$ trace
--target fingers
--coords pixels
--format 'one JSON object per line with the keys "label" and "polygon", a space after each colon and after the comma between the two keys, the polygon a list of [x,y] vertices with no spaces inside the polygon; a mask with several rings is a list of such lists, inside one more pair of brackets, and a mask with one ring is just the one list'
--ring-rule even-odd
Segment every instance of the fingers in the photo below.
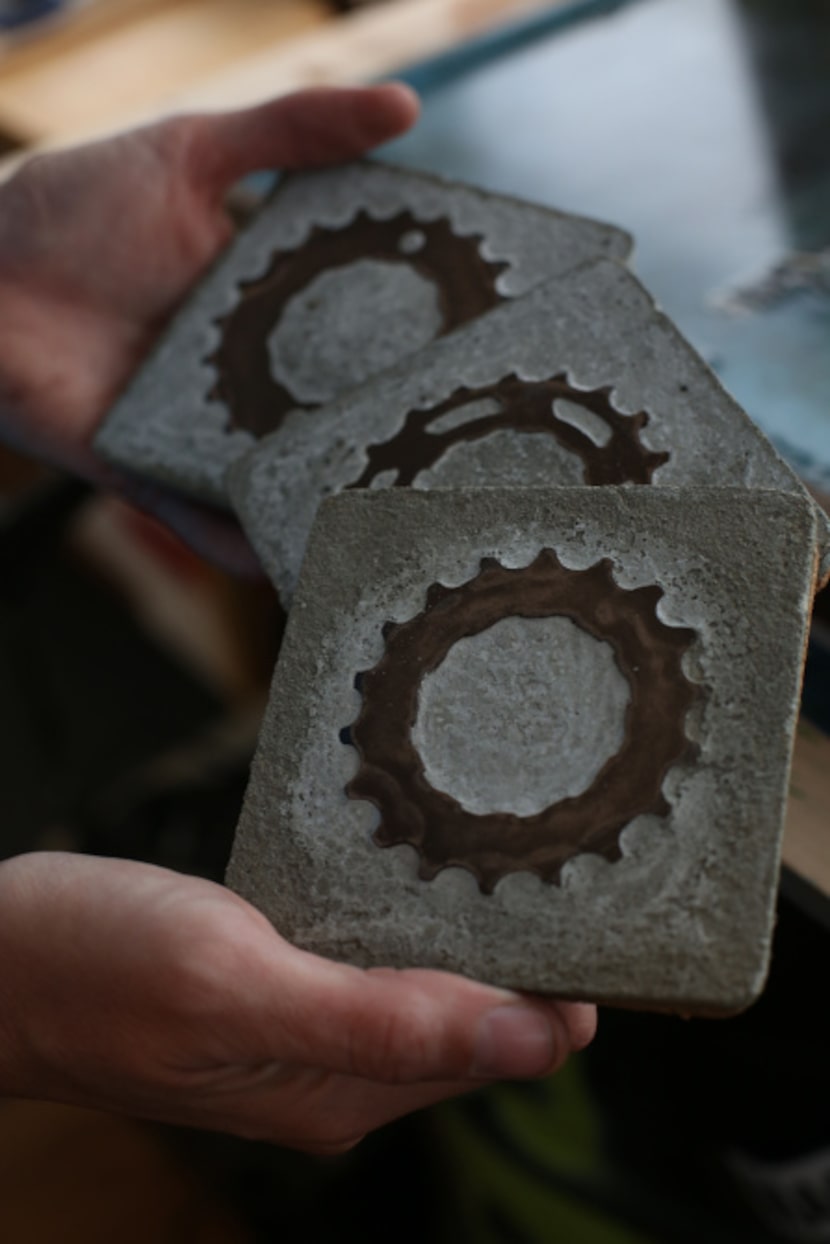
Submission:
{"label": "fingers", "polygon": [[284,96],[262,105],[229,113],[191,118],[193,129],[191,175],[212,194],[219,197],[240,177],[260,169],[305,167],[352,159],[408,129],[417,118],[419,106],[416,94],[400,83],[368,88],[316,88]]}
{"label": "fingers", "polygon": [[[244,965],[233,954],[223,967],[224,995],[235,1017],[238,1048],[245,1053],[230,1078],[216,1079],[210,1067],[201,1083],[204,1091],[189,1099],[190,1123],[226,1128],[246,1137],[267,1140],[318,1153],[337,1153],[351,1148],[363,1135],[403,1115],[471,1091],[497,1079],[534,1077],[554,1072],[592,1037],[596,1020],[594,1007],[518,995],[445,973],[423,970],[360,970],[299,951],[274,936],[271,950],[263,954],[266,942],[247,940]],[[245,988],[237,987],[247,973]]]}
{"label": "fingers", "polygon": [[514,994],[442,972],[385,970],[365,972],[287,947],[283,942],[268,993],[258,972],[254,996],[263,1008],[252,1020],[260,1032],[259,1057],[278,1057],[277,1044],[284,1060],[388,1085],[460,1080],[473,1083],[495,1078],[540,1076],[558,1069],[572,1050],[583,1047],[593,1034],[594,1009]]}
{"label": "fingers", "polygon": [[557,1071],[571,1052],[583,1047],[593,1037],[596,1021],[595,1007],[521,996],[440,972],[379,970],[363,971],[317,958],[284,945],[278,957],[279,997],[270,998],[258,965],[254,993],[265,1004],[252,1025],[250,1011],[243,1021],[248,1030],[245,1048],[268,1061],[256,1086],[217,1100],[211,1092],[199,1104],[212,1112],[220,1108],[225,1125],[238,1133],[319,1153],[341,1152],[353,1146],[364,1134],[410,1112],[468,1092],[496,1079],[538,1076]]}
{"label": "fingers", "polygon": [[342,1152],[354,1147],[364,1136],[392,1121],[411,1113],[476,1090],[482,1086],[467,1079],[409,1085],[386,1085],[355,1078],[331,1076],[316,1082],[310,1074],[294,1076],[289,1086],[276,1075],[272,1082],[263,1082],[256,1092],[241,1096],[231,1106],[230,1130],[251,1139],[262,1139],[319,1154]]}
{"label": "fingers", "polygon": [[595,1037],[597,1029],[597,1011],[596,1006],[592,1004],[568,1002],[560,1002],[557,1007],[568,1032],[571,1051],[577,1052],[587,1047]]}
{"label": "fingers", "polygon": [[228,1131],[321,1152],[339,1152],[389,1120],[499,1078],[537,1076],[555,1070],[593,1035],[594,1008],[519,995],[435,970],[362,970],[299,951],[279,937],[261,914],[224,888],[141,864],[49,854],[22,858],[0,865],[0,937],[6,957],[1,985],[8,1005],[0,1010],[0,1089]]}

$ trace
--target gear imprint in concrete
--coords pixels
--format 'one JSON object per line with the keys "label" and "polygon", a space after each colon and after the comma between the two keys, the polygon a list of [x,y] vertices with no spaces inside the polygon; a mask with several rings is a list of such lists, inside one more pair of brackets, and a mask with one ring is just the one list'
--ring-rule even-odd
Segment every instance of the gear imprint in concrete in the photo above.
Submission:
{"label": "gear imprint in concrete", "polygon": [[[368,798],[382,813],[374,841],[385,847],[408,841],[422,856],[418,875],[429,880],[451,864],[469,869],[487,894],[509,872],[527,870],[556,882],[566,861],[588,851],[614,861],[621,857],[620,832],[637,815],[670,811],[661,787],[667,771],[690,751],[684,721],[696,691],[681,670],[681,657],[695,639],[691,629],[665,626],[654,611],[663,591],[653,585],[626,592],[615,583],[609,558],[583,570],[567,569],[547,547],[529,566],[512,570],[487,557],[472,580],[452,590],[436,582],[427,591],[425,609],[408,623],[384,625],[385,652],[375,667],[356,676],[363,707],[347,738],[361,755],[360,769],[345,789],[352,798]],[[592,687],[597,702],[587,715],[565,703],[556,717],[550,692],[578,673],[581,694]],[[564,773],[580,790],[544,800],[537,812],[522,816],[512,809]],[[493,685],[492,671],[502,665],[507,652],[508,674],[496,688],[497,702],[470,713],[471,679],[479,700]],[[512,757],[505,773],[503,739],[518,724],[523,730],[520,765]],[[455,780],[442,777],[448,762],[465,775],[466,800],[445,791]],[[490,741],[492,764],[481,773],[481,736],[494,720],[501,727]],[[573,635],[563,636],[548,627],[539,636],[538,619],[577,627]],[[603,748],[601,739],[623,718],[622,738]],[[614,678],[628,685],[623,704],[613,705]],[[588,636],[601,644],[590,644],[579,661],[575,645]],[[444,665],[451,653],[456,659],[455,675]],[[536,694],[528,730],[528,695]],[[480,787],[493,787],[481,806]],[[558,668],[549,664],[559,654]]]}
{"label": "gear imprint in concrete", "polygon": [[213,503],[226,504],[225,473],[229,465],[262,436],[279,428],[293,409],[313,424],[317,408],[462,324],[595,256],[627,257],[631,240],[619,229],[422,175],[367,161],[287,178],[251,225],[241,233],[180,314],[99,431],[95,448],[109,460]]}
{"label": "gear imprint in concrete", "polygon": [[815,510],[798,492],[610,486],[601,488],[446,490],[347,490],[321,506],[292,609],[228,872],[229,885],[262,909],[286,938],[311,951],[358,964],[439,967],[517,989],[688,1013],[732,1013],[749,1004],[761,991],[767,968],[790,759],[816,564]]}
{"label": "gear imprint in concrete", "polygon": [[[420,490],[491,486],[597,485],[716,486],[782,490],[808,496],[796,476],[630,273],[616,262],[599,260],[576,269],[485,315],[310,416],[302,410],[289,413],[279,428],[233,466],[227,480],[233,505],[285,605],[291,600],[309,532],[321,499],[343,489],[411,486]],[[830,568],[830,520],[816,506],[823,579]]]}

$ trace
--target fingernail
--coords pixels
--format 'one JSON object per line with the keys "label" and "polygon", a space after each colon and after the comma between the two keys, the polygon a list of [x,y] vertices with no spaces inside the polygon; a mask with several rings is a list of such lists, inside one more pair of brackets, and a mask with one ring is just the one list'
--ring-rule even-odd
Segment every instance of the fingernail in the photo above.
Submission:
{"label": "fingernail", "polygon": [[569,1004],[571,1012],[571,1021],[568,1026],[571,1034],[571,1048],[573,1052],[578,1052],[587,1047],[596,1035],[598,1019],[596,1007],[590,1004],[582,1004],[573,1003]]}
{"label": "fingernail", "polygon": [[554,1060],[555,1050],[554,1036],[549,1020],[540,1012],[524,1005],[508,1004],[497,1008],[484,1015],[479,1022],[475,1044],[471,1075],[483,1078],[506,1077],[526,1077],[543,1074],[550,1068]]}

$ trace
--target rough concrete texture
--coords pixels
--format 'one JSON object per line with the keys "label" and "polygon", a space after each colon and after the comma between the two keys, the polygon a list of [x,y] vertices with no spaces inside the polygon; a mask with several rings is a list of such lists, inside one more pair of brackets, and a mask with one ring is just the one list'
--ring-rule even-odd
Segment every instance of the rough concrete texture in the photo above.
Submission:
{"label": "rough concrete texture", "polygon": [[[461,260],[474,266],[495,300],[517,298],[542,281],[598,255],[626,258],[631,241],[620,229],[368,161],[347,166],[298,175],[283,182],[267,206],[239,236],[176,319],[150,359],[108,417],[96,439],[96,449],[109,460],[213,503],[226,504],[224,477],[228,465],[256,439],[232,419],[226,402],[211,397],[220,375],[212,359],[223,340],[221,324],[240,306],[240,288],[265,276],[275,252],[299,253],[316,230],[325,243],[359,219],[390,221],[409,211],[415,219],[398,239],[393,263],[355,252],[349,267],[315,271],[312,263],[308,282],[294,291],[276,325],[265,332],[263,366],[294,404],[327,400],[429,342],[443,324],[440,307],[452,302],[422,270],[457,275],[459,256],[452,249],[430,260],[427,233],[434,221],[461,245]],[[459,323],[474,309],[475,297],[454,308]]]}
{"label": "rough concrete texture", "polygon": [[[231,886],[263,910],[285,937],[311,951],[360,964],[418,965],[454,970],[506,986],[578,998],[692,1013],[730,1013],[758,995],[766,975],[791,748],[816,560],[814,509],[799,494],[740,490],[609,488],[349,492],[325,502],[315,525],[279,662],[227,877]],[[650,781],[654,751],[671,732],[654,809],[621,819],[602,854],[577,846],[552,881],[504,859],[484,886],[477,868],[481,842],[506,809],[517,817],[502,845],[508,854],[517,832],[537,847],[534,814],[552,799],[556,815],[593,798],[602,816],[609,812],[607,791],[639,766]],[[403,670],[401,643],[452,626],[453,611],[469,584],[509,582],[494,625],[467,624],[438,661]],[[408,732],[425,771],[409,792],[414,812],[398,845],[380,847],[372,835],[394,841],[401,771],[369,772],[387,736]],[[535,610],[515,604],[533,566],[552,564],[551,550],[566,588],[557,605]],[[424,799],[441,800],[448,814],[472,818],[473,836],[457,848]],[[421,682],[413,723],[392,687],[401,672]],[[573,605],[587,580],[601,585],[593,605]],[[386,717],[373,744],[364,727],[379,704]],[[640,695],[654,651],[657,683]]]}
{"label": "rough concrete texture", "polygon": [[[507,617],[480,633],[457,641],[437,669],[425,675],[419,685],[418,714],[411,734],[430,784],[452,795],[471,812],[511,811],[519,816],[534,815],[558,800],[578,795],[591,786],[605,762],[623,746],[625,714],[630,700],[628,683],[616,664],[612,645],[589,634],[568,617]],[[579,702],[561,691],[570,685],[582,688]],[[551,765],[552,748],[557,762]]]}
{"label": "rough concrete texture", "polygon": [[[646,483],[661,486],[736,486],[806,493],[795,475],[632,275],[617,263],[599,260],[567,273],[441,340],[356,391],[314,413],[297,411],[232,468],[228,480],[232,503],[284,602],[290,602],[315,513],[323,496],[354,485],[376,488],[404,482],[421,489],[468,487]],[[554,399],[541,385],[532,398],[536,413],[520,410],[531,383],[565,376],[572,395]],[[823,579],[830,568],[830,521],[816,506]],[[505,420],[498,422],[500,392]]]}

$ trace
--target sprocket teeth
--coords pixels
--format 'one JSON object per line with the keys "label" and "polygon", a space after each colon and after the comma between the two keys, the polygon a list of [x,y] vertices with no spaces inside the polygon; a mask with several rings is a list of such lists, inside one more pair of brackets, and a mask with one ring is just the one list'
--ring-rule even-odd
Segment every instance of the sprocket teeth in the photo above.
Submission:
{"label": "sprocket teeth", "polygon": [[426,597],[426,602],[427,608],[432,609],[440,605],[443,600],[451,594],[452,589],[438,582],[431,585],[427,590]]}
{"label": "sprocket teeth", "polygon": [[661,793],[660,797],[656,802],[655,806],[652,810],[652,814],[661,817],[667,816],[670,811],[670,805],[664,794]]}
{"label": "sprocket teeth", "polygon": [[[525,569],[509,569],[492,557],[483,557],[478,574],[458,587],[431,584],[423,612],[394,629],[394,643],[362,680],[362,708],[351,728],[351,741],[360,756],[359,769],[345,789],[350,797],[370,800],[379,810],[382,818],[373,838],[380,847],[408,843],[420,853],[420,875],[426,880],[449,866],[463,867],[475,875],[483,892],[490,894],[500,878],[513,871],[528,871],[557,884],[565,861],[583,853],[596,853],[613,862],[621,857],[620,833],[639,814],[667,816],[671,809],[661,786],[669,770],[695,753],[685,733],[685,716],[701,689],[683,674],[682,657],[697,637],[692,629],[664,625],[654,609],[663,592],[657,584],[628,590],[617,585],[609,557],[583,570],[567,570],[552,548],[544,548]],[[419,686],[425,672],[436,669],[454,644],[509,617],[567,617],[593,637],[610,644],[631,690],[622,748],[605,762],[591,786],[581,794],[562,799],[525,818],[509,812],[471,813],[450,795],[431,786],[410,733],[417,716]]]}
{"label": "sprocket teeth", "polygon": [[[396,486],[411,485],[421,473],[435,467],[453,446],[466,442],[471,443],[503,430],[554,437],[567,451],[582,459],[585,485],[649,484],[656,469],[670,459],[667,451],[650,451],[641,444],[640,433],[650,419],[644,409],[631,415],[621,413],[613,403],[613,385],[591,390],[575,388],[563,371],[545,380],[523,380],[513,371],[494,383],[477,387],[461,386],[440,403],[409,409],[398,431],[387,441],[373,443],[366,448],[366,467],[348,487],[365,489],[380,475],[394,471]],[[605,423],[610,433],[602,446],[580,428],[556,415],[555,402],[565,399]],[[477,416],[436,433],[430,426],[444,416],[489,399],[496,404],[496,412]]]}
{"label": "sprocket teeth", "polygon": [[[290,300],[318,277],[364,259],[407,265],[433,283],[438,291],[442,315],[441,336],[498,305],[505,299],[498,288],[498,277],[510,266],[508,262],[486,260],[481,251],[482,235],[455,234],[447,217],[423,221],[407,210],[382,219],[360,209],[349,223],[340,227],[314,226],[306,240],[294,249],[275,252],[265,274],[239,283],[239,301],[230,312],[216,321],[220,337],[218,345],[205,361],[217,375],[209,396],[223,400],[229,409],[229,429],[240,428],[258,437],[277,430],[291,409],[314,409],[319,403],[303,402],[272,374],[267,345]],[[416,250],[408,249],[404,240],[415,232],[424,239]]]}

